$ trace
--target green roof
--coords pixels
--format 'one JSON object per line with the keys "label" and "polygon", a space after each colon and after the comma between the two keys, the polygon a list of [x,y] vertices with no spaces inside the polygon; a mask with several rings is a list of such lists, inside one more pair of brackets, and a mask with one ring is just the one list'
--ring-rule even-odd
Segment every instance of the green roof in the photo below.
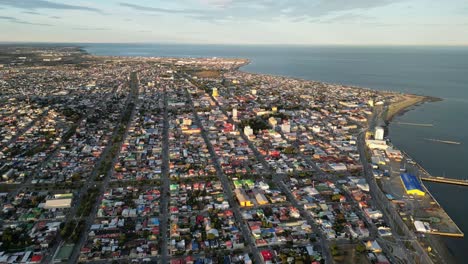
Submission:
{"label": "green roof", "polygon": [[57,261],[64,260],[68,260],[71,255],[73,251],[74,245],[75,244],[66,244],[61,247],[54,260],[59,260]]}

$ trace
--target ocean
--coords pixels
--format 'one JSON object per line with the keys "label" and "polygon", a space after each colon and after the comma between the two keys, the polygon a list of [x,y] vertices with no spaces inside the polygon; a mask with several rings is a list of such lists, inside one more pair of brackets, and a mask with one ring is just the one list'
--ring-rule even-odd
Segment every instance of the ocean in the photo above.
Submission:
{"label": "ocean", "polygon": [[[437,47],[331,46],[258,46],[157,44],[80,44],[87,52],[97,55],[132,56],[197,57],[234,57],[251,59],[251,63],[240,70],[250,72],[280,75],[312,80],[350,85],[380,90],[385,90],[439,97],[444,100],[414,107],[405,113],[394,118],[389,127],[389,137],[396,146],[409,154],[433,175],[464,179],[468,179],[468,138],[468,47]],[[468,196],[468,187],[426,183],[427,187],[464,233],[468,235],[468,212],[464,204]],[[468,256],[468,238],[460,239],[447,239],[445,241],[458,263],[464,263]],[[423,138],[431,138],[461,142],[461,145],[450,145],[427,141]],[[423,127],[402,125],[397,122],[431,123],[434,127]]]}

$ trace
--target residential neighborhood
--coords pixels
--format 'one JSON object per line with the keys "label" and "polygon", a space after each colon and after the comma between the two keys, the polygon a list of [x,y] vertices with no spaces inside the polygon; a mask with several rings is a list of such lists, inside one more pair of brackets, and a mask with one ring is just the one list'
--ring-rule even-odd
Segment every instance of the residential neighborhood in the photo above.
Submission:
{"label": "residential neighborhood", "polygon": [[[82,54],[77,50],[58,50],[49,60],[21,59],[11,50],[12,61],[0,69],[0,235],[0,263],[236,263],[403,263],[393,252],[407,254],[401,242],[396,239],[393,221],[382,208],[371,189],[371,181],[384,175],[379,165],[402,160],[402,153],[395,148],[382,147],[386,140],[375,140],[368,134],[365,142],[373,165],[374,178],[366,177],[368,168],[361,161],[366,158],[360,145],[360,139],[374,118],[374,105],[395,98],[393,94],[340,85],[243,72],[237,69],[249,62],[243,59],[202,58],[98,57]],[[343,260],[353,255],[351,262]]]}

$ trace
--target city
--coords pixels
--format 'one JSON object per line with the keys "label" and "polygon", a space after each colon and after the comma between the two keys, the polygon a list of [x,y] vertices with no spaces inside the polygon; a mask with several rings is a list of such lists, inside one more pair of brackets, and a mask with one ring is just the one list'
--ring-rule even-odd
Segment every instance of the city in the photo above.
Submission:
{"label": "city", "polygon": [[250,62],[246,59],[204,58],[118,57],[93,56],[76,47],[5,47],[0,48],[0,208],[0,263],[259,263],[444,263],[445,249],[434,235],[463,237],[463,233],[426,189],[420,180],[427,172],[385,138],[385,122],[400,110],[431,99],[420,96],[377,91],[349,86],[243,72],[238,69]]}

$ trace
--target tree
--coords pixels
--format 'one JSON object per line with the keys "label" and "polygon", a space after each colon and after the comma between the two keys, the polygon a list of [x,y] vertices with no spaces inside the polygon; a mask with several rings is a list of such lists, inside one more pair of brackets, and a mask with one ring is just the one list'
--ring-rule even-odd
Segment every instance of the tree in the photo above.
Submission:
{"label": "tree", "polygon": [[338,256],[339,254],[338,246],[336,244],[332,244],[330,248],[332,256]]}
{"label": "tree", "polygon": [[360,244],[357,244],[355,248],[357,252],[362,254],[363,253],[367,250],[366,249],[365,245],[361,244],[363,243],[358,243]]}

